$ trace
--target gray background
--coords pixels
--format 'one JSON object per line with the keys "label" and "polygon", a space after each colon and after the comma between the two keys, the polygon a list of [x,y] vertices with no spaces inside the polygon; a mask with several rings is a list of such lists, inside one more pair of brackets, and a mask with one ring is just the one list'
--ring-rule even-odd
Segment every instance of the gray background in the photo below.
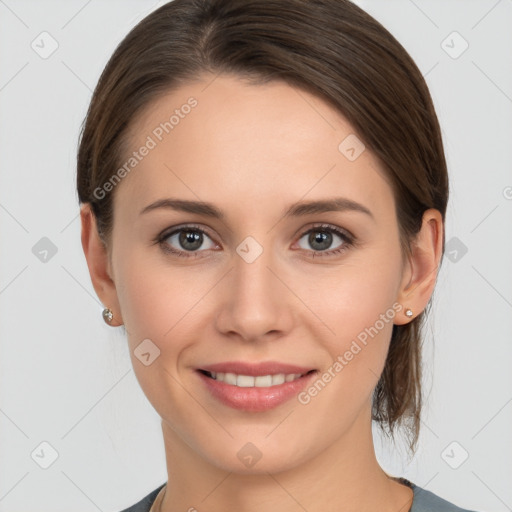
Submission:
{"label": "gray background", "polygon": [[[138,387],[121,330],[107,327],[101,318],[102,307],[93,290],[80,243],[79,209],[75,191],[75,156],[79,128],[99,74],[118,42],[137,21],[163,2],[140,0],[92,0],[44,1],[0,0],[0,380],[0,511],[115,511],[131,505],[167,479],[159,418]],[[408,479],[465,508],[498,512],[512,510],[512,341],[512,168],[512,0],[447,1],[363,0],[356,2],[382,22],[404,45],[425,75],[441,121],[451,180],[451,195],[446,227],[449,253],[439,276],[429,334],[425,343],[425,405],[419,451],[408,466],[403,445],[387,445],[375,429],[377,455],[385,470]]]}

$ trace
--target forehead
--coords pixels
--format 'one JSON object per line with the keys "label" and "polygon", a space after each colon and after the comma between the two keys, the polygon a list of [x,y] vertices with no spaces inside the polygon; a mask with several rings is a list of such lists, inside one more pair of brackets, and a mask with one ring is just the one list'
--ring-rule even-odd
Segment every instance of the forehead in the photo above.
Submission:
{"label": "forehead", "polygon": [[124,205],[137,212],[150,202],[168,196],[219,203],[236,213],[261,211],[263,200],[266,209],[304,199],[312,199],[343,195],[379,210],[394,209],[394,202],[391,189],[376,158],[366,149],[354,160],[363,147],[352,127],[341,114],[317,97],[283,82],[272,82],[261,85],[251,85],[237,77],[206,75],[200,80],[184,85],[153,102],[131,126],[129,150],[125,156],[124,165],[130,158],[132,165],[125,166],[129,170],[116,191],[115,201],[120,208]]}

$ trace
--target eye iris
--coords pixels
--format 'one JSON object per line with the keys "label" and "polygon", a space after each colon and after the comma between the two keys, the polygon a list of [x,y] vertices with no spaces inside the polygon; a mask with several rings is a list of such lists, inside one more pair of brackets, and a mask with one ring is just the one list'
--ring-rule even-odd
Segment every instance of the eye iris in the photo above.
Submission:
{"label": "eye iris", "polygon": [[[186,231],[184,230],[180,232],[179,238],[179,242],[181,246],[186,250],[192,251],[201,247],[203,241],[203,237],[201,233],[196,231]],[[192,248],[187,244],[192,244]]]}
{"label": "eye iris", "polygon": [[[328,249],[332,242],[332,234],[327,232],[315,231],[310,233],[309,238],[309,242],[315,250],[323,250]],[[322,246],[318,247],[315,247],[316,242]]]}

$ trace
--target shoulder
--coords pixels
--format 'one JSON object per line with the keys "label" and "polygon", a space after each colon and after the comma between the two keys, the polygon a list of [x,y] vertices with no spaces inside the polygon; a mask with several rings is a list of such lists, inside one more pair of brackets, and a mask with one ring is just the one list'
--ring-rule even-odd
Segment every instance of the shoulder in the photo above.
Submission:
{"label": "shoulder", "polygon": [[405,481],[413,490],[414,494],[413,503],[409,512],[476,512],[471,510],[461,508],[454,504],[427,490],[422,488],[411,482]]}
{"label": "shoulder", "polygon": [[125,509],[120,512],[149,512],[150,509],[158,494],[160,490],[164,487],[165,483],[154,490],[137,503]]}

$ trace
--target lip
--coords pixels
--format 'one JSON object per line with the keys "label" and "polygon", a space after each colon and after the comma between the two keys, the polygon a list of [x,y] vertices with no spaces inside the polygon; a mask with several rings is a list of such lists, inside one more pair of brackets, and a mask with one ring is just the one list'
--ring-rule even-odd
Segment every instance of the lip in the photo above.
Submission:
{"label": "lip", "polygon": [[198,370],[204,370],[210,372],[234,373],[239,375],[258,376],[262,376],[272,374],[278,374],[282,373],[287,374],[304,374],[314,369],[315,368],[298,366],[274,361],[255,363],[244,362],[240,361],[233,361],[229,362],[223,362],[199,367]]}
{"label": "lip", "polygon": [[[319,372],[315,369],[276,362],[252,363],[236,362],[226,362],[201,367],[195,371],[211,395],[223,404],[235,409],[248,412],[263,412],[274,408],[286,402],[298,394]],[[296,380],[269,387],[253,387],[247,388],[231,385],[214,379],[206,375],[203,371],[231,373],[254,376],[284,373],[289,374],[294,373],[303,375]]]}

